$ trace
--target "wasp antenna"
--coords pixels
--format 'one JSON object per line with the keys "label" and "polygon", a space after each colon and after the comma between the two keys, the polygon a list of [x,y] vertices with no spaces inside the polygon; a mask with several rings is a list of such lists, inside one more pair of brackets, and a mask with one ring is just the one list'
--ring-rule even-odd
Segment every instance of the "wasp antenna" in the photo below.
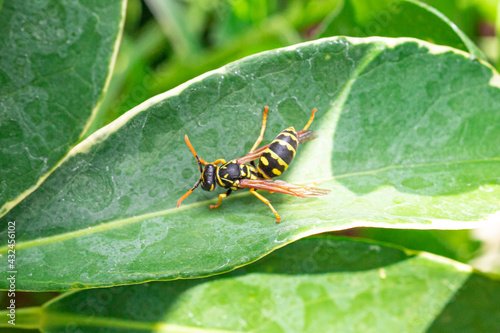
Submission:
{"label": "wasp antenna", "polygon": [[312,111],[312,113],[308,122],[302,130],[302,132],[306,131],[308,129],[312,122],[314,118],[315,114],[317,110],[317,108],[314,108]]}
{"label": "wasp antenna", "polygon": [[186,133],[185,138],[186,144],[187,144],[190,150],[196,159],[197,161],[200,172],[201,174],[202,170],[202,164],[204,165],[208,164],[207,162],[200,158],[198,156],[194,148],[190,142]]}
{"label": "wasp antenna", "polygon": [[178,209],[183,200],[189,196],[199,185],[201,181],[201,177],[195,184],[192,189],[191,189],[187,192],[178,200],[177,205],[177,207]]}

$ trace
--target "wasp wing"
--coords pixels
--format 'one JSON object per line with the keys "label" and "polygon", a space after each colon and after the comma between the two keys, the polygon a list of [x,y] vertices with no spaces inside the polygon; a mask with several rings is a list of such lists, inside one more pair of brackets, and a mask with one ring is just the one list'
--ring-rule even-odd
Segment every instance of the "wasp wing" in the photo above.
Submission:
{"label": "wasp wing", "polygon": [[319,197],[324,196],[330,193],[330,190],[322,189],[312,186],[298,185],[285,182],[281,180],[269,180],[259,179],[255,180],[247,179],[242,179],[237,187],[244,188],[251,188],[263,190],[270,192],[274,192],[286,194],[295,196],[300,197]]}
{"label": "wasp wing", "polygon": [[[271,143],[268,144],[260,148],[255,150],[244,156],[238,159],[236,159],[236,163],[243,164],[247,163],[254,160],[258,159],[269,146]],[[297,133],[299,142],[301,144],[305,143],[314,139],[318,136],[314,131],[310,130],[305,130],[307,131],[300,131]]]}
{"label": "wasp wing", "polygon": [[317,133],[311,130],[308,130],[304,131],[300,131],[297,133],[299,142],[301,144],[308,142],[317,138],[318,137]]}

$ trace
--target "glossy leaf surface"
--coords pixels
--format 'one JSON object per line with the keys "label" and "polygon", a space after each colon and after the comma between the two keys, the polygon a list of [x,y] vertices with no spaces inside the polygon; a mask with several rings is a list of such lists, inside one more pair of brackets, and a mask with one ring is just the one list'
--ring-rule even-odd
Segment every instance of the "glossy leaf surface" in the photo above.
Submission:
{"label": "glossy leaf surface", "polygon": [[[205,75],[150,100],[91,136],[72,151],[72,156],[31,196],[3,219],[0,244],[7,244],[6,221],[16,221],[18,288],[28,290],[54,290],[133,283],[161,279],[192,278],[224,272],[249,263],[290,242],[311,234],[360,226],[426,229],[462,229],[483,225],[498,216],[500,191],[500,95],[497,72],[480,61],[455,50],[409,39],[357,39],[331,38],[255,55]],[[329,196],[308,199],[264,193],[284,219],[278,226],[268,207],[246,191],[230,196],[218,210],[209,210],[207,206],[216,202],[217,192],[208,193],[198,189],[177,209],[176,202],[199,178],[197,166],[183,139],[186,132],[201,158],[208,160],[237,158],[249,151],[259,133],[263,105],[271,106],[264,142],[269,142],[283,129],[291,125],[302,129],[314,107],[320,109],[311,127],[320,137],[301,146],[283,180],[301,184],[321,183],[317,186],[333,191]]]}
{"label": "glossy leaf surface", "polygon": [[121,32],[125,0],[97,1],[82,0],[74,1],[28,1],[6,0],[0,10],[0,76],[0,217],[38,187],[81,137],[106,89],[107,83]]}
{"label": "glossy leaf surface", "polygon": [[472,272],[471,267],[425,253],[408,253],[403,250],[339,238],[308,238],[292,244],[249,266],[221,276],[204,279],[149,283],[142,285],[80,291],[67,294],[48,303],[43,308],[18,309],[17,322],[42,328],[44,332],[59,332],[65,330],[89,332],[337,332],[457,332],[494,332],[500,328],[500,281]]}

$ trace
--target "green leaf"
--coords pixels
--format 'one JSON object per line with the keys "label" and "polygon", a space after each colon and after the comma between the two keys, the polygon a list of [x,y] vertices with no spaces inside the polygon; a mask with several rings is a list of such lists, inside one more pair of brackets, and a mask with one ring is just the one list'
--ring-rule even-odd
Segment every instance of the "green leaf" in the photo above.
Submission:
{"label": "green leaf", "polygon": [[[135,283],[156,279],[194,278],[228,271],[251,262],[288,243],[311,234],[362,226],[420,229],[459,229],[479,227],[498,217],[500,190],[500,95],[498,75],[490,66],[459,51],[410,39],[367,38],[363,39],[330,38],[259,54],[231,64],[147,101],[91,136],[72,150],[70,158],[32,195],[1,221],[0,245],[7,244],[7,220],[16,222],[17,287],[21,290],[56,290]],[[270,209],[247,191],[232,195],[216,210],[209,210],[208,205],[216,202],[217,192],[208,193],[198,189],[177,209],[176,202],[199,178],[199,170],[183,139],[187,132],[199,155],[206,160],[238,158],[250,150],[260,130],[263,105],[271,106],[264,142],[269,142],[287,126],[303,127],[314,107],[319,109],[311,128],[320,135],[317,139],[301,146],[284,179],[299,184],[322,183],[317,186],[333,191],[329,196],[308,199],[265,193],[285,221],[278,226]],[[0,286],[6,288],[6,268],[1,267]],[[7,246],[2,245],[0,253],[7,253]]]}
{"label": "green leaf", "polygon": [[424,251],[429,252],[455,260],[466,263],[478,255],[478,250],[481,244],[479,241],[471,239],[472,230],[419,230],[397,229],[367,228],[354,229],[357,237],[388,243],[400,246],[412,250]]}
{"label": "green leaf", "polygon": [[[423,2],[414,0],[385,0],[381,1],[345,0],[343,9],[325,20],[320,28],[320,37],[325,37],[339,35],[358,37],[374,36],[395,37],[414,37],[434,43],[454,47],[469,52],[475,57],[487,59],[483,53],[458,26],[436,9]],[[445,3],[453,2],[452,6],[456,6],[455,1],[450,0]]]}
{"label": "green leaf", "polygon": [[57,166],[83,134],[93,115],[106,89],[122,29],[125,0],[117,0],[100,2],[83,0],[69,2],[59,1],[29,1],[6,0],[0,12],[0,53],[2,57],[0,64],[0,217],[37,188]]}
{"label": "green leaf", "polygon": [[468,266],[426,253],[410,253],[400,249],[346,239],[329,237],[304,239],[275,252],[257,263],[216,278],[151,283],[133,286],[89,290],[67,293],[40,308],[18,309],[17,316],[26,325],[36,325],[45,332],[58,332],[69,325],[75,330],[90,331],[122,332],[125,328],[132,331],[197,332],[419,332],[427,330],[439,332],[495,332],[500,328],[500,281],[476,273]]}

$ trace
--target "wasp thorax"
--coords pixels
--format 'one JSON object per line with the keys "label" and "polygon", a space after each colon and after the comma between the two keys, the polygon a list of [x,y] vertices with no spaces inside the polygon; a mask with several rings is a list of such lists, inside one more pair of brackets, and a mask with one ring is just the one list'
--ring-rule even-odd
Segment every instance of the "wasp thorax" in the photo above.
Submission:
{"label": "wasp thorax", "polygon": [[204,168],[201,177],[201,183],[202,189],[206,190],[207,191],[212,191],[216,188],[215,179],[216,166],[213,164],[206,164]]}

